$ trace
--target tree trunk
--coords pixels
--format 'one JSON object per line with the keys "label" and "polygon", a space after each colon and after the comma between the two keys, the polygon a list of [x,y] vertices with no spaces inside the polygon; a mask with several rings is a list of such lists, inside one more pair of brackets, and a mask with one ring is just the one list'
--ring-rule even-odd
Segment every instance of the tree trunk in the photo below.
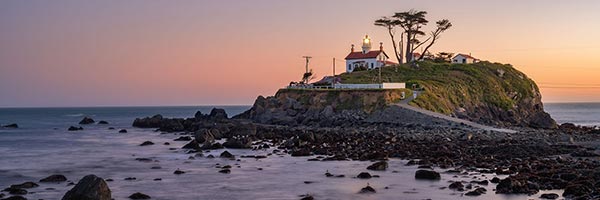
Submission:
{"label": "tree trunk", "polygon": [[428,50],[434,43],[436,39],[436,37],[435,35],[432,39],[432,40],[429,45],[425,48],[418,59],[418,60],[422,60],[424,58],[425,54]]}
{"label": "tree trunk", "polygon": [[[392,42],[394,50],[395,56],[397,59],[399,63],[401,63],[401,59],[398,53],[398,51],[395,40],[394,35],[392,29],[393,31],[393,27],[389,26],[391,27],[388,27],[388,31],[390,35]],[[385,66],[385,63],[383,63],[382,66]],[[400,48],[402,48],[401,46]]]}
{"label": "tree trunk", "polygon": [[412,34],[410,30],[410,29],[406,31],[407,37],[406,46],[406,50],[405,55],[406,61],[407,63],[411,61],[412,61],[412,50],[411,52],[412,47],[411,40]]}
{"label": "tree trunk", "polygon": [[399,46],[400,52],[398,53],[399,57],[399,64],[403,64],[404,53],[403,46],[404,48],[404,31],[401,35],[401,41],[399,42]]}

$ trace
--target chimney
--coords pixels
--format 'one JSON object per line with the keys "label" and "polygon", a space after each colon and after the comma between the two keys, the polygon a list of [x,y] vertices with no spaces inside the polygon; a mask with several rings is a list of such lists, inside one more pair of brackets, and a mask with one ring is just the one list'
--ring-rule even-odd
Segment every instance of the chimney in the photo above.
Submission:
{"label": "chimney", "polygon": [[351,53],[354,52],[354,44],[351,44]]}
{"label": "chimney", "polygon": [[384,52],[383,51],[383,42],[380,42],[380,51]]}

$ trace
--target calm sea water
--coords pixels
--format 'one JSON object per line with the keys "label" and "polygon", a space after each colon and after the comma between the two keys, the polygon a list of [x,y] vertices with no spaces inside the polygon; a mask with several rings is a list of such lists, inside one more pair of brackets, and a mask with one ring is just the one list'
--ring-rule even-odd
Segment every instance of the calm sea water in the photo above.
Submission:
{"label": "calm sea water", "polygon": [[[213,106],[192,107],[118,107],[96,108],[0,108],[0,124],[18,123],[20,129],[0,129],[0,188],[27,181],[36,181],[52,174],[63,174],[75,182],[85,175],[92,174],[116,180],[108,183],[115,199],[125,199],[134,192],[142,192],[158,199],[299,199],[298,195],[310,193],[319,199],[452,199],[462,198],[462,193],[440,188],[448,186],[448,181],[481,179],[490,178],[494,174],[474,174],[458,177],[443,173],[441,181],[418,181],[413,178],[416,167],[404,165],[406,160],[390,160],[390,170],[375,173],[382,177],[366,180],[351,178],[364,170],[371,163],[350,161],[342,162],[307,162],[305,158],[291,157],[287,155],[275,155],[262,160],[244,159],[237,161],[199,157],[190,160],[191,155],[180,149],[186,142],[172,140],[178,135],[157,133],[149,129],[132,128],[131,124],[135,118],[161,114],[166,117],[192,117],[197,110],[207,114]],[[546,104],[546,108],[557,121],[588,125],[600,125],[600,104]],[[60,199],[65,192],[72,187],[65,183],[55,184],[41,184],[39,188],[30,189],[26,197],[30,199]],[[82,125],[86,130],[73,132],[65,131],[70,126],[76,126],[85,115],[97,120],[109,121],[110,125]],[[494,184],[487,187],[488,193],[475,199],[533,199],[542,193],[533,196],[515,195],[495,195],[493,191]],[[247,110],[250,106],[221,106],[232,116]],[[272,151],[229,150],[236,155],[265,155]],[[222,174],[214,167],[217,163],[223,165],[228,164],[234,166],[231,174]],[[356,193],[368,183],[379,191],[375,194],[367,195]],[[335,174],[345,174],[347,178],[331,179],[322,175],[327,170]],[[142,141],[152,140],[156,145],[140,147]],[[135,158],[153,158],[155,162],[138,162]],[[173,175],[175,169],[186,171],[184,175]],[[204,153],[218,156],[223,150]],[[116,133],[120,129],[127,129],[129,133],[123,134]],[[124,181],[125,177],[137,177],[135,181]],[[162,181],[153,181],[160,177]],[[311,185],[303,182],[312,181]],[[111,131],[108,127],[117,128]],[[151,169],[158,166],[162,169]],[[167,141],[171,145],[163,145]]]}
{"label": "calm sea water", "polygon": [[548,103],[544,104],[545,110],[559,123],[573,123],[578,125],[587,126],[600,126],[600,103]]}

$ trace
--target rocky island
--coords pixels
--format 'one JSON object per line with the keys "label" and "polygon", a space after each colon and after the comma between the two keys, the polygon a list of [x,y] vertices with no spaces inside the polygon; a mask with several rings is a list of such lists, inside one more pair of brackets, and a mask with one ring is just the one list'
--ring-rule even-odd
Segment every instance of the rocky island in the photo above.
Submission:
{"label": "rocky island", "polygon": [[[440,173],[462,173],[475,172],[491,174],[488,178],[476,184],[496,184],[494,193],[515,194],[535,194],[544,190],[565,190],[561,195],[566,198],[587,199],[600,197],[598,191],[600,181],[599,164],[594,158],[600,156],[585,141],[600,141],[596,129],[564,124],[560,126],[544,111],[541,96],[535,83],[524,74],[509,65],[485,62],[467,65],[419,62],[419,68],[404,66],[386,68],[383,72],[385,79],[404,81],[416,86],[421,94],[415,99],[402,99],[414,91],[404,89],[388,90],[339,90],[281,89],[274,96],[268,97],[259,96],[252,107],[244,113],[229,118],[223,109],[213,109],[210,114],[197,113],[194,117],[183,119],[168,119],[158,115],[151,117],[136,119],[132,126],[143,128],[153,128],[165,132],[180,132],[193,135],[190,142],[182,147],[193,152],[223,148],[262,149],[274,147],[272,154],[282,152],[297,156],[310,156],[309,161],[343,161],[350,160],[375,162],[371,169],[387,169],[386,159],[409,160],[408,164],[421,166],[415,177],[436,180]],[[509,128],[515,132],[501,132],[474,127],[407,109],[398,104],[403,104],[489,125]],[[459,181],[448,186],[463,192],[468,196],[479,196],[487,191],[483,188],[474,187],[469,183],[467,188]],[[358,73],[342,74],[342,80],[360,82],[366,80],[376,72],[366,71]],[[446,171],[433,171],[430,167],[437,167]],[[509,175],[499,180],[498,175]],[[547,197],[552,197],[556,194],[543,194]]]}

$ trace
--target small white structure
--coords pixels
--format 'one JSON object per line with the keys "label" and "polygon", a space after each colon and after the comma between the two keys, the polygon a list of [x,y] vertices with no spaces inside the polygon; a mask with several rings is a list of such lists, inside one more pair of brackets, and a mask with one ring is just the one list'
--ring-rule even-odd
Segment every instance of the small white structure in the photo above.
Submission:
{"label": "small white structure", "polygon": [[362,47],[362,51],[356,52],[354,50],[354,45],[351,45],[351,52],[345,57],[346,63],[346,72],[353,72],[355,69],[360,67],[366,69],[373,69],[385,66],[391,64],[396,64],[386,60],[390,57],[383,51],[383,43],[380,43],[380,47],[379,50],[371,51],[371,40],[367,34],[363,40]]}
{"label": "small white structure", "polygon": [[404,89],[406,84],[404,83],[383,83],[379,84],[335,84],[335,89]]}
{"label": "small white structure", "polygon": [[469,64],[476,63],[480,61],[479,59],[475,58],[470,55],[464,54],[458,54],[452,58],[452,63],[456,63]]}

